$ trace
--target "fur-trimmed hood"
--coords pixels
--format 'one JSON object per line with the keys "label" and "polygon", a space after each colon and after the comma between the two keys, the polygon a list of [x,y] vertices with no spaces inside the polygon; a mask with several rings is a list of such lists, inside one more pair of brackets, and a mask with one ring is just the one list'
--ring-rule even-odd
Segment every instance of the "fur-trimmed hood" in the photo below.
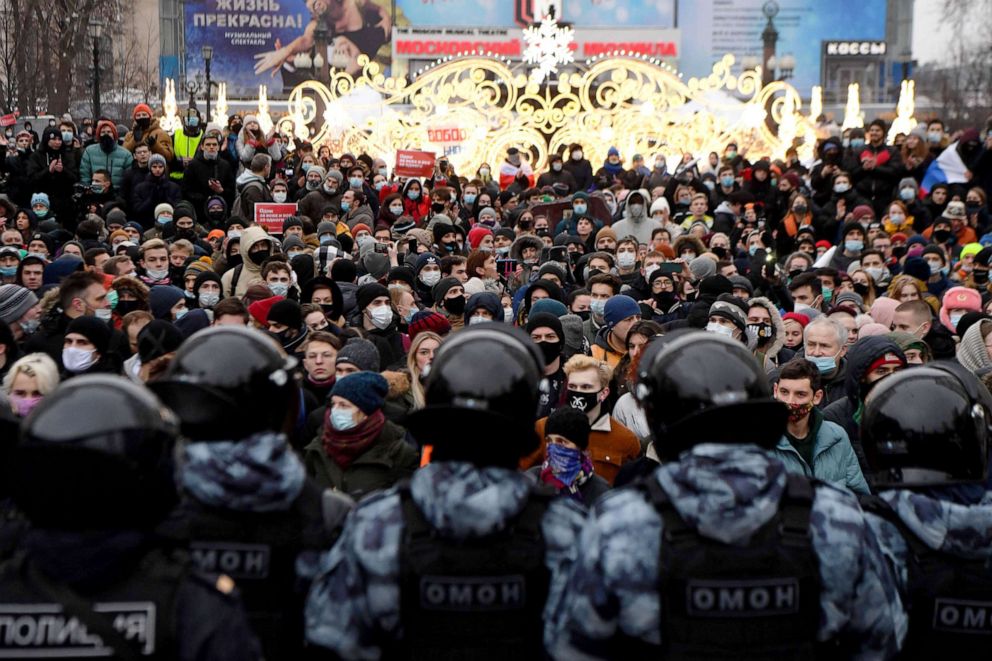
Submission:
{"label": "fur-trimmed hood", "polygon": [[785,334],[784,323],[777,308],[768,298],[762,297],[753,297],[748,300],[748,306],[760,306],[769,312],[770,318],[774,333],[774,338],[771,344],[765,351],[765,355],[770,361],[774,362],[776,357],[785,344]]}

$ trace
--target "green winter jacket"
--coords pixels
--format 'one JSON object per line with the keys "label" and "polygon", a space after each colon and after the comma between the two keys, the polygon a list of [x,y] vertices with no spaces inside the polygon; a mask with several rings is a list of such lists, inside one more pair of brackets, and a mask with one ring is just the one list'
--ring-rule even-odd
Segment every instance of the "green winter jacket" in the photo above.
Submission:
{"label": "green winter jacket", "polygon": [[342,469],[324,450],[321,435],[317,436],[304,450],[304,461],[308,473],[320,487],[343,491],[357,500],[372,491],[389,488],[399,480],[410,477],[419,465],[419,454],[405,439],[405,429],[387,420],[375,443],[366,452],[355,459],[346,469]]}
{"label": "green winter jacket", "polygon": [[119,145],[109,154],[103,151],[99,144],[91,144],[83,150],[83,154],[80,166],[80,182],[87,185],[91,182],[93,172],[100,170],[105,170],[109,172],[114,191],[121,190],[124,174],[131,166],[134,160],[131,153]]}
{"label": "green winter jacket", "polygon": [[[857,493],[871,493],[862,472],[856,455],[847,434],[841,426],[823,419],[815,437],[812,469],[784,434],[772,452],[785,464],[789,472],[815,478],[847,488]],[[822,413],[815,409],[813,414],[822,417]]]}

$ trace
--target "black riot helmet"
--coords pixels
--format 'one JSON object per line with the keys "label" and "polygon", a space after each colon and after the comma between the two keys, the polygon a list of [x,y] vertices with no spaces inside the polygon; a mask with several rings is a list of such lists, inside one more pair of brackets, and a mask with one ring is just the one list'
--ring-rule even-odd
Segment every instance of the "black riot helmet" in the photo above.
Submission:
{"label": "black riot helmet", "polygon": [[971,373],[948,364],[935,363],[896,373],[882,380],[869,394],[861,421],[861,440],[869,467],[869,477],[876,488],[897,488],[983,482],[988,470],[988,446],[992,416],[988,391]]}
{"label": "black riot helmet", "polygon": [[787,408],[774,399],[765,372],[742,343],[722,336],[693,329],[671,333],[651,344],[640,360],[635,396],[644,410],[658,455],[664,460],[675,460],[680,453],[700,443],[754,444],[767,448],[774,447],[785,431],[787,420]]}
{"label": "black riot helmet", "polygon": [[242,327],[224,326],[211,328],[195,334],[182,344],[161,380],[152,382],[148,385],[179,417],[183,436],[193,441],[223,441],[238,440],[263,431],[289,431],[298,414],[299,389],[294,372],[295,359],[288,357],[272,339],[259,331]]}
{"label": "black riot helmet", "polygon": [[442,344],[431,365],[425,384],[425,407],[407,417],[406,426],[421,444],[433,446],[433,459],[444,461],[463,460],[482,465],[516,466],[520,457],[534,451],[539,446],[534,427],[542,389],[547,387],[543,377],[543,358],[536,346],[521,330],[500,324],[483,324],[467,328]]}
{"label": "black riot helmet", "polygon": [[85,529],[135,529],[154,526],[167,514],[176,502],[172,460],[174,444],[178,434],[178,420],[148,390],[122,377],[106,375],[87,375],[72,379],[44,398],[22,423],[20,443],[14,453],[16,469],[10,475],[13,498],[36,526],[66,530]]}

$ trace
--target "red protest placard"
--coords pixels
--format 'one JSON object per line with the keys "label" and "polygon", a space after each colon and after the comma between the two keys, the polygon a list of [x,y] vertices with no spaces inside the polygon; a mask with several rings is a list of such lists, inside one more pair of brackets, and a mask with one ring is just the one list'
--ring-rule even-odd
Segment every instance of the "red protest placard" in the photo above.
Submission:
{"label": "red protest placard", "polygon": [[430,177],[434,170],[435,162],[435,153],[412,150],[398,150],[396,157],[396,165],[394,171],[395,176],[408,177]]}
{"label": "red protest placard", "polygon": [[257,224],[265,228],[269,234],[281,235],[283,221],[290,216],[296,215],[297,211],[297,203],[256,203],[254,207],[254,219]]}
{"label": "red protest placard", "polygon": [[0,116],[0,127],[14,126],[20,113],[16,112]]}

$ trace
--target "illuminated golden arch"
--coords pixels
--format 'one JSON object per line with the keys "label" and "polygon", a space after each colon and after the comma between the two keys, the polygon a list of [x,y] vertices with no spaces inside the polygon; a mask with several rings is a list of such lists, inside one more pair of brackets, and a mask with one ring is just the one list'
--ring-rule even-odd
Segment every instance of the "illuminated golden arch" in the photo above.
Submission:
{"label": "illuminated golden arch", "polygon": [[[795,89],[780,80],[762,87],[760,68],[734,75],[732,54],[715,64],[709,76],[682,81],[681,75],[659,61],[621,52],[590,60],[584,71],[561,75],[556,84],[542,87],[510,69],[509,62],[492,55],[477,54],[442,60],[411,83],[382,75],[380,67],[363,56],[361,74],[356,78],[342,71],[333,71],[329,84],[309,80],[294,89],[289,98],[290,115],[278,122],[316,144],[330,143],[332,151],[389,155],[400,149],[443,150],[444,145],[430,143],[428,129],[453,126],[462,138],[449,157],[459,173],[472,173],[484,162],[499,164],[508,146],[529,150],[535,171],[545,170],[550,153],[562,153],[570,142],[581,143],[592,163],[602,162],[610,146],[617,146],[623,155],[665,153],[673,164],[686,152],[699,156],[734,142],[754,153],[780,157],[795,140],[802,155],[810,155],[813,126],[801,113],[802,101]],[[360,122],[352,118],[359,93],[376,98],[376,115]]]}

